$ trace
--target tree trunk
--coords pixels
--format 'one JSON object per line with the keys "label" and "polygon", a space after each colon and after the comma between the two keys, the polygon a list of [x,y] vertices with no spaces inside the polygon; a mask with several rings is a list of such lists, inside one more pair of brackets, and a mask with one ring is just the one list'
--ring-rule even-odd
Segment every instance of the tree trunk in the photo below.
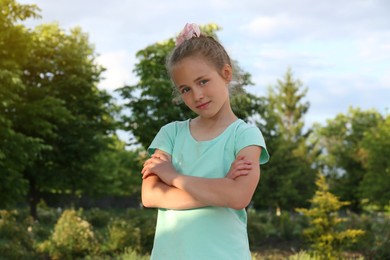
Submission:
{"label": "tree trunk", "polygon": [[30,214],[33,218],[34,220],[38,220],[37,207],[38,202],[39,200],[39,196],[38,191],[36,186],[36,182],[35,178],[31,177],[28,178],[29,184],[28,200],[30,209]]}

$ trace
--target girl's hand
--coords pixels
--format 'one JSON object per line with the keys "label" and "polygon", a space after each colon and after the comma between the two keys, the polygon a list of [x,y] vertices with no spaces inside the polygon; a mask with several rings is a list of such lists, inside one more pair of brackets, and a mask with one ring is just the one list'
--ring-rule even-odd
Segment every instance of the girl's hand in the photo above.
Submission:
{"label": "girl's hand", "polygon": [[233,163],[232,163],[230,168],[229,171],[225,177],[225,178],[229,178],[234,180],[239,177],[242,176],[248,175],[250,171],[252,168],[252,162],[247,160],[246,161],[244,156],[238,156]]}
{"label": "girl's hand", "polygon": [[144,164],[144,166],[141,172],[143,175],[142,179],[144,179],[152,175],[155,175],[159,177],[162,181],[168,185],[172,185],[173,180],[178,174],[169,159],[169,157],[163,154],[153,154],[151,158],[147,160]]}

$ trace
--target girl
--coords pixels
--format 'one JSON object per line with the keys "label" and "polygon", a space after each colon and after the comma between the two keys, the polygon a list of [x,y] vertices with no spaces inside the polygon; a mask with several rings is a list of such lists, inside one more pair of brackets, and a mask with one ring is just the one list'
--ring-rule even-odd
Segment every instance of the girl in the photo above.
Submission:
{"label": "girl", "polygon": [[187,24],[177,39],[175,48],[167,60],[167,68],[170,76],[184,103],[198,115],[197,118],[169,123],[161,128],[148,149],[151,158],[146,161],[142,170],[143,177],[142,190],[142,202],[144,206],[158,208],[158,216],[154,244],[151,259],[194,259],[198,260],[211,259],[232,259],[236,260],[251,259],[246,228],[247,218],[245,208],[250,202],[260,178],[260,164],[267,162],[269,157],[263,137],[259,129],[237,118],[231,109],[228,86],[233,76],[232,65],[229,57],[224,48],[215,39],[201,34],[197,24]]}

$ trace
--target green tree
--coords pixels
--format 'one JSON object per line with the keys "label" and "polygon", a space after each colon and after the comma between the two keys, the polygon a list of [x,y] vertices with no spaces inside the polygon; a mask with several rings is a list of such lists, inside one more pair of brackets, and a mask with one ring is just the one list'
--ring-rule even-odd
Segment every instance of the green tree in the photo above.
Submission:
{"label": "green tree", "polygon": [[23,199],[26,194],[27,183],[23,177],[22,172],[39,151],[46,148],[41,139],[32,137],[20,132],[14,128],[14,120],[17,106],[24,101],[20,94],[26,87],[22,79],[23,72],[23,67],[27,62],[31,39],[31,34],[26,28],[18,23],[29,18],[34,18],[38,17],[38,8],[34,5],[22,5],[18,4],[13,0],[1,0],[0,3],[0,106],[0,198],[0,207],[5,207],[10,205]]}
{"label": "green tree", "polygon": [[309,108],[309,103],[304,100],[307,92],[307,88],[303,88],[302,82],[294,78],[291,69],[288,69],[283,79],[277,81],[277,85],[269,88],[264,109],[260,111],[260,115],[261,121],[256,122],[263,133],[269,151],[271,156],[270,161],[266,165],[262,166],[262,177],[254,198],[254,206],[258,208],[281,208],[290,210],[296,207],[301,207],[306,206],[314,191],[315,172],[313,163],[316,153],[312,146],[308,141],[308,137],[310,133],[310,129],[304,130],[304,116]]}
{"label": "green tree", "polygon": [[350,207],[353,211],[357,212],[361,210],[361,202],[362,196],[360,187],[367,171],[364,167],[362,157],[364,154],[362,148],[362,141],[367,131],[376,131],[378,125],[383,119],[381,115],[375,110],[370,110],[364,111],[358,108],[350,108],[347,114],[339,114],[333,119],[327,121],[326,125],[322,127],[318,125],[315,128],[315,134],[318,140],[318,144],[322,149],[322,153],[319,161],[321,162],[323,168],[323,172],[329,176],[331,188],[332,192],[338,196],[343,200],[351,202]]}
{"label": "green tree", "polygon": [[[167,40],[151,45],[140,51],[136,55],[139,61],[135,66],[134,72],[140,78],[136,85],[123,87],[117,90],[126,101],[124,107],[128,109],[123,117],[123,124],[125,129],[132,132],[135,138],[134,143],[139,143],[144,147],[148,147],[155,135],[162,126],[170,122],[177,120],[185,120],[195,115],[183,104],[177,104],[174,100],[174,90],[166,70],[165,65],[166,57],[174,47],[174,37]],[[246,119],[258,110],[261,100],[245,91],[243,87],[252,84],[250,80],[250,75],[242,71],[237,64],[237,62],[233,62],[238,79],[233,86],[232,106],[237,116]],[[216,37],[216,32],[221,29],[216,24],[202,25],[202,32]]]}
{"label": "green tree", "polygon": [[15,119],[14,128],[33,137],[43,140],[48,149],[42,150],[35,159],[23,172],[24,178],[28,180],[29,186],[29,202],[32,216],[36,217],[36,205],[39,200],[41,192],[69,193],[76,196],[90,191],[99,180],[96,169],[90,165],[98,155],[107,148],[108,144],[112,141],[111,136],[115,127],[115,122],[112,115],[115,109],[111,96],[97,88],[102,68],[95,63],[96,56],[93,46],[89,43],[87,34],[83,33],[80,28],[71,29],[68,34],[56,24],[47,24],[36,27],[33,32],[32,45],[28,62],[23,69],[24,73],[22,79],[27,88],[20,95],[24,97]]}
{"label": "green tree", "polygon": [[388,114],[387,118],[380,122],[377,127],[369,129],[364,135],[362,142],[362,159],[363,165],[366,171],[359,188],[362,194],[361,197],[369,203],[369,204],[377,206],[379,210],[384,210],[386,206],[390,206],[390,163],[388,156],[390,153],[390,117]]}
{"label": "green tree", "polygon": [[94,184],[91,191],[93,195],[98,196],[112,195],[117,196],[136,196],[140,203],[140,196],[142,179],[141,172],[146,156],[147,156],[146,151],[141,148],[130,150],[126,150],[125,143],[116,137],[115,139],[108,149],[98,155],[90,166],[97,170],[97,175],[102,179]]}
{"label": "green tree", "polygon": [[364,231],[356,229],[338,230],[339,224],[345,220],[339,217],[338,214],[341,207],[349,204],[350,203],[340,201],[336,196],[329,192],[329,188],[324,175],[319,175],[316,181],[316,184],[318,189],[311,200],[311,209],[297,209],[297,211],[304,214],[309,220],[309,227],[304,230],[304,234],[310,243],[312,254],[321,259],[327,260],[340,259],[340,254],[342,247],[350,243],[355,242],[358,237],[364,234]]}

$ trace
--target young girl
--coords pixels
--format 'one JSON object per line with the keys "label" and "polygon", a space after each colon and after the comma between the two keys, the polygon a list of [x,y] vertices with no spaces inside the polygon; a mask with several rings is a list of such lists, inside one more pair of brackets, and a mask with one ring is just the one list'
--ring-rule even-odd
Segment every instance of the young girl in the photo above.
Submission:
{"label": "young girl", "polygon": [[187,24],[177,39],[176,46],[167,61],[167,68],[173,82],[185,104],[198,115],[197,118],[169,123],[161,128],[148,149],[151,158],[146,161],[143,169],[142,200],[143,206],[158,208],[158,216],[154,244],[151,259],[187,260],[191,259],[202,260],[231,259],[238,260],[251,259],[246,228],[247,218],[245,208],[250,202],[260,178],[260,164],[267,162],[269,157],[263,137],[259,129],[246,123],[236,117],[231,108],[229,96],[229,85],[233,75],[232,66],[229,56],[221,44],[211,37],[202,35],[197,24]]}

